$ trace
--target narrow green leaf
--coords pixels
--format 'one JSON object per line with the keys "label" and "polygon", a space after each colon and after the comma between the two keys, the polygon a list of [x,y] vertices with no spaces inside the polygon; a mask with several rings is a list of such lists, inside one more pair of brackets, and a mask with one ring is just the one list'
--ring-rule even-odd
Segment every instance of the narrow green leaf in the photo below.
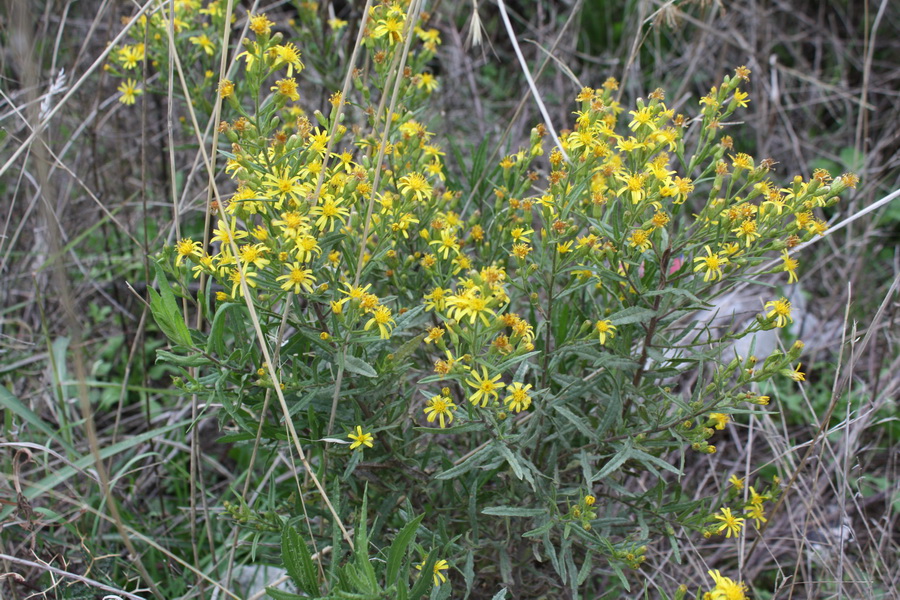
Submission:
{"label": "narrow green leaf", "polygon": [[492,597],[492,600],[505,600],[507,593],[507,588],[503,588]]}
{"label": "narrow green leaf", "polygon": [[593,481],[603,480],[614,472],[626,462],[631,455],[632,449],[630,438],[621,450],[614,455],[593,477]]}
{"label": "narrow green leaf", "polygon": [[[148,287],[151,297],[151,312],[166,335],[178,345],[191,346],[192,342],[191,336],[170,286],[161,267],[155,263],[156,279],[160,289],[158,295],[152,287]],[[166,329],[160,321],[160,316],[166,323]],[[154,310],[154,299],[157,307]]]}
{"label": "narrow green leaf", "polygon": [[270,586],[266,588],[266,592],[269,596],[275,600],[306,600],[308,597],[277,589]]}
{"label": "narrow green leaf", "polygon": [[[393,540],[388,552],[388,558],[386,568],[386,574],[385,585],[388,586],[394,583],[398,574],[407,549],[409,545],[414,539],[420,524],[424,516],[424,514],[415,518],[404,526]],[[401,582],[395,582],[399,585],[406,586],[406,581]]]}
{"label": "narrow green leaf", "polygon": [[353,373],[372,378],[377,377],[377,373],[373,367],[362,359],[350,355],[343,357],[345,370]]}
{"label": "narrow green leaf", "polygon": [[489,507],[482,510],[482,514],[495,516],[518,517],[534,517],[548,514],[547,513],[546,509],[540,509],[516,507],[504,506],[499,506],[495,507]]}
{"label": "narrow green leaf", "polygon": [[590,439],[589,440],[594,441],[596,436],[594,432],[585,424],[585,419],[579,417],[566,407],[562,405],[554,404],[553,409],[575,426],[578,431]]}
{"label": "narrow green leaf", "polygon": [[316,571],[306,544],[294,527],[286,523],[282,532],[281,546],[282,554],[282,561],[286,570],[295,583],[308,595],[314,597],[319,595],[319,589]]}
{"label": "narrow green leaf", "polygon": [[157,361],[161,360],[171,364],[183,367],[195,367],[208,365],[213,363],[210,359],[200,354],[193,354],[185,356],[179,355],[165,350],[157,349]]}
{"label": "narrow green leaf", "polygon": [[644,322],[648,321],[657,313],[653,310],[639,307],[628,307],[608,317],[614,325],[618,326],[627,324]]}
{"label": "narrow green leaf", "polygon": [[513,470],[516,477],[520,480],[524,479],[523,469],[518,459],[504,443],[499,442],[495,444],[497,449]]}

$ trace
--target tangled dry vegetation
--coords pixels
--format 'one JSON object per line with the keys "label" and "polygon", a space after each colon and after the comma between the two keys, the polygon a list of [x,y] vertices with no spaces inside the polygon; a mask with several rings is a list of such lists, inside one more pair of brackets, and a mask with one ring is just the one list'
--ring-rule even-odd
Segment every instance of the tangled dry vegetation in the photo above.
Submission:
{"label": "tangled dry vegetation", "polygon": [[[210,596],[215,585],[200,575],[211,571],[208,553],[233,540],[222,509],[239,479],[232,444],[220,442],[220,419],[202,414],[172,382],[176,371],[156,358],[168,344],[146,305],[155,276],[152,258],[163,245],[177,242],[176,229],[202,226],[211,192],[190,113],[177,93],[146,93],[136,106],[123,105],[100,56],[141,6],[94,2],[12,2],[0,21],[0,341],[1,471],[0,597],[82,598],[100,596],[185,598]],[[772,159],[782,181],[823,168],[835,175],[853,170],[862,182],[846,200],[822,213],[832,231],[804,250],[791,337],[805,340],[806,386],[775,386],[770,408],[717,435],[717,453],[686,455],[682,485],[688,499],[719,490],[728,478],[780,477],[781,494],[760,536],[748,539],[688,537],[679,550],[664,541],[646,548],[645,561],[626,578],[651,597],[676,597],[682,584],[693,593],[705,586],[710,565],[730,565],[758,598],[900,598],[900,498],[898,454],[900,227],[900,177],[900,5],[891,1],[542,0],[505,3],[549,119],[561,130],[575,127],[572,100],[584,86],[600,87],[609,75],[620,79],[617,97],[625,107],[661,87],[674,112],[693,110],[711,84],[745,63],[752,71],[749,105],[734,128],[734,145]],[[446,176],[470,203],[493,201],[489,166],[528,142],[533,126],[545,119],[521,71],[515,49],[493,2],[437,2],[426,7],[444,43],[427,65],[440,81],[428,127],[446,142]],[[512,598],[567,598],[531,543],[499,534],[492,540],[502,558],[494,567],[482,564],[474,587],[462,563],[449,572],[454,597],[491,598],[504,586]],[[320,56],[319,81],[300,83],[305,110],[327,110],[331,93],[342,87],[343,65]],[[235,10],[238,27],[263,8],[277,24],[296,19],[306,3],[278,2],[262,7],[243,2]],[[355,33],[364,2],[324,1],[316,8],[322,17],[345,19]],[[758,292],[738,292],[717,307],[740,320],[742,305],[759,312]],[[231,569],[218,583],[242,597],[254,597]],[[620,582],[615,572],[597,567],[596,590]],[[376,481],[390,463],[365,465],[361,477]],[[636,491],[654,487],[647,473],[627,482]],[[333,56],[349,56],[355,39],[348,34]],[[270,538],[262,538],[259,553],[278,557]],[[688,387],[703,374],[684,373],[679,384]],[[162,79],[149,67],[145,87]],[[280,467],[282,456],[257,470]],[[413,482],[430,474],[411,471]]]}

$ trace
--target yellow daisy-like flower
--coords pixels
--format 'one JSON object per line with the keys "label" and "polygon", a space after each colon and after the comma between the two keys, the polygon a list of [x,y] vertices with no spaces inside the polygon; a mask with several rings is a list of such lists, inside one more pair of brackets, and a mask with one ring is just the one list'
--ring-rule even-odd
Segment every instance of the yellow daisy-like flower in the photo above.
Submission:
{"label": "yellow daisy-like flower", "polygon": [[747,596],[745,595],[746,585],[741,581],[736,582],[729,578],[722,576],[718,570],[712,571],[707,571],[715,583],[715,588],[703,596],[709,600],[747,600]]}
{"label": "yellow daisy-like flower", "polygon": [[531,384],[524,385],[520,382],[514,382],[507,388],[508,396],[503,400],[510,410],[518,413],[529,408],[533,399],[527,392],[532,388]]}
{"label": "yellow daisy-like flower", "polygon": [[730,422],[730,418],[727,414],[721,413],[711,413],[708,418],[717,430],[724,430],[725,426]]}
{"label": "yellow daisy-like flower", "polygon": [[287,77],[292,77],[295,69],[299,72],[305,68],[300,59],[300,50],[291,42],[283,45],[277,45],[268,52],[275,58],[275,69],[287,64]]}
{"label": "yellow daisy-like flower", "polygon": [[457,407],[450,398],[442,395],[435,395],[428,400],[427,405],[424,410],[428,422],[432,423],[437,419],[441,428],[445,428],[446,423],[452,423],[454,417],[453,412]]}
{"label": "yellow daisy-like flower", "polygon": [[428,334],[424,340],[427,344],[440,340],[446,331],[441,327],[433,327],[428,330]]}
{"label": "yellow daisy-like flower", "polygon": [[293,290],[294,295],[299,295],[301,287],[308,293],[312,293],[314,285],[316,281],[311,269],[304,269],[300,263],[295,262],[291,265],[291,269],[288,274],[277,277],[275,281],[286,281],[281,285],[281,289],[288,291]]}
{"label": "yellow daisy-like flower", "polygon": [[118,86],[117,90],[122,94],[119,99],[120,102],[126,105],[131,105],[135,104],[137,95],[141,95],[144,91],[138,87],[138,83],[132,79],[127,79]]}
{"label": "yellow daisy-like flower", "polygon": [[499,395],[498,390],[506,386],[500,380],[502,376],[499,374],[491,378],[489,375],[486,367],[482,367],[482,371],[481,375],[473,371],[473,379],[466,379],[465,382],[476,390],[468,398],[473,405],[477,405],[480,401],[482,407],[485,407],[490,399],[499,400]]}
{"label": "yellow daisy-like flower", "polygon": [[327,228],[329,232],[333,231],[335,226],[335,222],[339,221],[342,225],[346,223],[346,217],[350,216],[349,210],[340,205],[341,199],[336,200],[331,197],[327,197],[321,202],[310,210],[310,215],[318,217],[314,224],[321,232]]}
{"label": "yellow daisy-like flower", "polygon": [[652,247],[652,242],[649,238],[649,232],[643,229],[639,229],[634,231],[628,239],[631,246],[639,249],[640,252],[644,252],[648,250]]}
{"label": "yellow daisy-like flower", "polygon": [[783,271],[788,273],[789,276],[788,281],[789,284],[797,282],[798,278],[796,271],[799,265],[799,261],[791,257],[787,251],[783,249],[782,253],[783,267]]}
{"label": "yellow daisy-like flower", "polygon": [[708,256],[699,256],[694,259],[694,263],[699,263],[694,267],[694,272],[704,271],[704,282],[715,281],[722,278],[723,275],[722,270],[729,262],[728,258],[724,256],[719,252],[713,253],[707,244],[704,248]]}
{"label": "yellow daisy-like flower", "polygon": [[719,533],[726,532],[726,537],[729,538],[733,535],[738,537],[743,527],[745,519],[740,517],[734,516],[730,508],[725,507],[721,509],[721,515],[715,515],[715,519],[722,522],[717,531]]}
{"label": "yellow daisy-like flower", "polygon": [[246,283],[248,287],[255,288],[257,284],[255,279],[258,275],[254,272],[245,270],[242,275],[241,271],[237,268],[231,268],[228,272],[228,279],[232,285],[230,297],[233,299],[244,296],[244,290],[241,284],[242,281]]}
{"label": "yellow daisy-like flower", "polygon": [[276,85],[271,87],[270,89],[277,92],[278,94],[286,97],[293,101],[299,100],[299,94],[296,80],[289,76],[288,78],[277,80]]}
{"label": "yellow daisy-like flower", "polygon": [[[447,561],[442,559],[437,561],[434,565],[433,570],[434,585],[437,586],[447,581],[446,576],[441,572],[449,569],[449,565]],[[424,562],[416,566],[417,570],[421,571],[425,564]]]}
{"label": "yellow daisy-like flower", "polygon": [[738,238],[745,238],[745,244],[748,248],[752,242],[759,238],[761,234],[758,234],[756,222],[751,219],[745,219],[738,227],[730,230],[736,234]]}
{"label": "yellow daisy-like flower", "polygon": [[199,46],[207,55],[212,56],[215,51],[215,43],[204,33],[199,36],[190,37],[189,40],[192,44]]}
{"label": "yellow daisy-like flower", "polygon": [[761,503],[757,504],[751,503],[749,506],[745,507],[745,513],[748,519],[753,520],[756,528],[759,529],[762,523],[768,522],[765,516],[765,512]]}
{"label": "yellow daisy-like flower", "polygon": [[175,246],[177,254],[176,261],[176,267],[180,266],[185,258],[191,256],[199,256],[201,253],[201,248],[202,244],[199,242],[195,242],[188,238],[183,238]]}
{"label": "yellow daisy-like flower", "polygon": [[615,337],[616,327],[613,325],[611,320],[598,320],[595,324],[595,329],[598,334],[601,345],[605,345],[606,341]]}
{"label": "yellow daisy-like flower", "polygon": [[249,28],[257,35],[264,35],[269,34],[274,23],[268,19],[265,13],[253,16],[251,16]]}
{"label": "yellow daisy-like flower", "polygon": [[349,433],[348,436],[353,442],[350,446],[351,451],[363,446],[370,448],[373,447],[374,436],[370,433],[364,432],[361,426],[357,425],[354,432]]}
{"label": "yellow daisy-like flower", "polygon": [[421,202],[428,199],[432,193],[432,187],[425,177],[419,173],[412,172],[399,179],[398,183],[398,187],[401,193],[408,194],[415,197],[417,201]]}
{"label": "yellow daisy-like flower", "polygon": [[393,45],[402,41],[402,33],[404,24],[402,19],[391,17],[379,21],[372,33],[373,37],[377,39],[387,36],[389,44]]}
{"label": "yellow daisy-like flower", "polygon": [[743,478],[739,478],[736,474],[732,474],[728,480],[736,490],[741,491],[745,487],[745,482]]}
{"label": "yellow daisy-like flower", "polygon": [[438,81],[431,73],[425,72],[419,75],[416,87],[425,91],[430,94],[438,88]]}
{"label": "yellow daisy-like flower", "polygon": [[391,311],[389,308],[383,305],[378,305],[372,313],[372,317],[365,325],[364,330],[367,331],[377,325],[381,339],[386,339],[390,338],[391,332],[395,322],[392,318]]}
{"label": "yellow daisy-like flower", "polygon": [[775,320],[776,327],[784,327],[787,323],[792,322],[791,313],[791,303],[787,299],[782,297],[782,299],[770,301],[765,304],[765,309],[771,309],[767,314],[767,318]]}

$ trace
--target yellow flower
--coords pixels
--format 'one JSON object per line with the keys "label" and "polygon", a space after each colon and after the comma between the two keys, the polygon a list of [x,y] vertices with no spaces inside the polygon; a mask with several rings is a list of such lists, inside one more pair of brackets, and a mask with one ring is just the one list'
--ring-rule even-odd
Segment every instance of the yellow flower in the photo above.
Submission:
{"label": "yellow flower", "polygon": [[721,509],[721,515],[717,515],[713,518],[722,522],[717,531],[718,534],[726,530],[726,537],[729,538],[733,535],[738,537],[743,527],[745,519],[733,515],[730,508],[725,507]]}
{"label": "yellow flower", "polygon": [[412,172],[399,179],[398,186],[401,193],[405,194],[409,194],[415,197],[417,201],[423,201],[428,199],[432,193],[432,187],[422,174]]}
{"label": "yellow flower", "polygon": [[304,269],[301,264],[295,262],[291,265],[291,269],[288,274],[277,277],[276,281],[286,280],[281,289],[289,292],[293,287],[293,294],[299,295],[301,287],[308,293],[312,293],[314,285],[316,281],[311,269]]}
{"label": "yellow flower", "polygon": [[299,100],[299,94],[297,90],[297,83],[295,79],[289,76],[288,78],[277,80],[276,85],[269,88],[273,91],[277,91],[277,93],[288,98],[293,101]]}
{"label": "yellow flower", "polygon": [[238,268],[231,268],[228,273],[228,280],[232,283],[231,296],[232,299],[244,296],[244,290],[241,284],[242,280],[248,287],[255,288],[257,284],[254,278],[258,275],[254,272],[246,270],[242,273]]}
{"label": "yellow flower", "polygon": [[745,595],[746,587],[744,583],[740,581],[736,582],[726,577],[722,576],[718,570],[712,571],[707,571],[715,583],[715,588],[703,596],[705,600],[747,600],[747,596]]}
{"label": "yellow flower", "polygon": [[218,91],[220,95],[223,99],[232,96],[234,92],[234,84],[230,80],[224,79],[219,82],[218,87]]}
{"label": "yellow flower", "polygon": [[739,478],[736,474],[732,474],[728,481],[730,482],[735,489],[739,491],[743,490],[745,483],[743,478]]}
{"label": "yellow flower", "polygon": [[766,309],[772,308],[767,314],[767,318],[775,320],[776,327],[784,327],[788,322],[792,322],[791,313],[791,304],[787,299],[782,297],[782,299],[770,301],[765,304]]}
{"label": "yellow flower", "polygon": [[300,59],[300,52],[294,44],[289,42],[283,45],[277,45],[269,51],[270,55],[274,55],[275,60],[274,67],[277,68],[287,64],[287,77],[292,77],[296,68],[298,73],[305,67]]}
{"label": "yellow flower", "polygon": [[798,277],[796,271],[799,265],[799,261],[791,257],[787,251],[783,249],[782,253],[783,267],[783,271],[789,274],[788,284],[798,282]]}
{"label": "yellow flower", "polygon": [[631,246],[639,249],[639,251],[644,252],[648,250],[652,247],[652,243],[649,237],[649,232],[642,229],[636,229],[631,235],[628,240]]}
{"label": "yellow flower", "polygon": [[453,412],[457,407],[450,398],[440,395],[435,395],[429,399],[426,407],[424,411],[427,416],[427,421],[432,424],[437,418],[441,428],[445,428],[445,419],[451,424],[454,417]]}
{"label": "yellow flower", "polygon": [[200,46],[205,53],[210,56],[214,54],[215,48],[215,43],[204,33],[199,36],[194,36],[189,38],[189,41],[195,45]]}
{"label": "yellow flower", "polygon": [[346,217],[350,215],[349,210],[339,205],[342,199],[334,200],[333,197],[327,196],[324,201],[313,207],[310,211],[310,215],[318,217],[314,225],[321,231],[327,228],[329,232],[333,231],[335,226],[335,221],[340,221],[343,225],[346,221]]}
{"label": "yellow flower", "polygon": [[471,394],[468,399],[475,406],[480,400],[484,408],[490,399],[499,400],[499,395],[498,390],[506,385],[499,381],[503,375],[499,374],[490,378],[486,367],[482,367],[482,374],[481,375],[473,371],[473,379],[466,379],[465,382],[476,391]]}
{"label": "yellow flower", "polygon": [[607,338],[611,339],[615,337],[615,333],[616,327],[613,325],[611,320],[598,320],[595,324],[595,328],[598,334],[601,345],[605,345]]}
{"label": "yellow flower", "polygon": [[451,251],[455,254],[459,254],[460,248],[457,236],[445,229],[441,231],[441,239],[429,242],[429,245],[434,245],[438,246],[436,252],[441,255],[444,259],[448,258]]}
{"label": "yellow flower", "polygon": [[128,79],[119,85],[117,89],[122,95],[119,99],[120,102],[126,105],[133,105],[136,101],[136,96],[142,94],[143,90],[139,88],[137,82],[132,79]]}
{"label": "yellow flower", "polygon": [[761,503],[759,504],[751,503],[749,506],[745,507],[745,513],[748,518],[754,521],[755,528],[759,529],[761,524],[767,522],[764,510]]}
{"label": "yellow flower", "polygon": [[199,256],[201,252],[201,243],[193,241],[188,238],[180,240],[176,245],[177,258],[175,263],[176,267],[180,266],[185,258],[191,256]]}
{"label": "yellow flower", "polygon": [[694,263],[700,263],[695,266],[694,272],[705,271],[704,276],[704,281],[707,282],[711,280],[714,281],[722,278],[722,268],[729,263],[728,257],[720,256],[720,251],[714,254],[708,245],[704,246],[708,256],[701,256],[694,259]]}
{"label": "yellow flower", "polygon": [[801,372],[800,369],[803,363],[798,363],[797,367],[792,370],[786,370],[786,374],[795,382],[805,382],[805,373]]}
{"label": "yellow flower", "polygon": [[265,13],[253,16],[251,16],[249,28],[257,35],[262,35],[269,34],[274,23],[268,19]]}
{"label": "yellow flower", "polygon": [[756,222],[751,219],[746,219],[738,227],[730,230],[736,234],[738,238],[744,237],[746,247],[749,247],[754,240],[760,237],[760,235],[757,230]]}
{"label": "yellow flower", "polygon": [[236,241],[248,236],[248,232],[241,230],[233,231],[233,225],[231,226],[227,225],[224,221],[218,219],[218,228],[213,229],[214,237],[210,240],[214,242],[218,241],[221,242],[222,247],[227,249],[232,241]]}
{"label": "yellow flower", "polygon": [[503,401],[508,405],[509,410],[519,413],[523,410],[527,410],[531,404],[532,400],[527,392],[532,388],[531,384],[524,385],[520,382],[514,382],[506,389],[509,394]]}
{"label": "yellow flower", "polygon": [[386,339],[390,338],[391,332],[395,322],[392,318],[390,309],[383,305],[379,305],[374,309],[372,318],[365,325],[364,330],[367,331],[377,324],[381,339]]}
{"label": "yellow flower", "polygon": [[[447,561],[442,559],[437,561],[434,565],[433,570],[434,585],[437,586],[447,581],[446,576],[440,572],[450,569]],[[421,571],[425,564],[424,562],[416,566],[417,570]]]}
{"label": "yellow flower", "polygon": [[430,94],[438,88],[438,81],[431,73],[425,72],[419,75],[416,85],[417,89],[423,89]]}
{"label": "yellow flower", "polygon": [[347,435],[354,442],[350,445],[350,449],[353,450],[364,445],[369,448],[373,447],[374,436],[370,433],[365,433],[361,426],[357,425],[355,429],[355,433],[352,432]]}
{"label": "yellow flower", "polygon": [[376,39],[387,36],[390,46],[402,41],[402,33],[404,24],[402,19],[398,19],[393,17],[391,17],[379,21],[372,33],[373,37]]}
{"label": "yellow flower", "polygon": [[427,343],[431,343],[440,340],[446,331],[441,327],[433,327],[428,330],[428,334],[424,340]]}
{"label": "yellow flower", "polygon": [[717,430],[724,430],[725,426],[730,422],[730,418],[727,414],[719,413],[712,413],[709,415],[709,419],[714,425]]}

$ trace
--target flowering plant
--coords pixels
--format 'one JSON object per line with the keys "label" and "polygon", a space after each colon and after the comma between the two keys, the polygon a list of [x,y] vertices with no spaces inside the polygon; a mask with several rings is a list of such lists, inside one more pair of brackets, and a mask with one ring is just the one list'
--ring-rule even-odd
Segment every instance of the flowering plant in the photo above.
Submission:
{"label": "flowering plant", "polygon": [[[552,143],[543,124],[532,128],[529,142],[492,166],[479,162],[465,167],[485,174],[486,185],[460,185],[445,164],[446,153],[428,127],[429,102],[441,85],[426,68],[441,39],[412,5],[388,1],[370,10],[361,35],[370,70],[351,72],[352,89],[332,91],[326,113],[305,114],[300,48],[274,34],[265,15],[253,15],[235,81],[218,82],[218,103],[232,115],[218,126],[230,182],[217,186],[203,239],[186,237],[162,251],[152,312],[174,346],[159,356],[183,370],[177,385],[218,408],[227,441],[297,454],[308,480],[271,485],[276,521],[295,522],[297,499],[316,492],[321,501],[303,500],[303,515],[334,524],[329,534],[308,532],[334,541],[330,561],[337,566],[354,541],[342,522],[363,496],[397,512],[377,525],[401,528],[417,514],[439,553],[416,546],[435,585],[447,584],[446,570],[460,572],[470,590],[476,573],[498,560],[504,580],[513,561],[502,541],[514,533],[573,591],[590,586],[593,566],[613,572],[628,590],[650,544],[669,543],[676,549],[689,534],[743,536],[747,519],[760,526],[778,485],[758,481],[746,497],[743,480],[732,482],[727,493],[701,498],[685,497],[680,480],[685,462],[717,450],[711,439],[735,417],[769,403],[756,386],[778,375],[800,380],[800,344],[764,357],[729,355],[735,340],[791,323],[789,301],[769,299],[756,318],[726,330],[708,328],[699,316],[712,300],[748,281],[770,278],[794,284],[800,264],[789,251],[827,228],[815,213],[857,182],[850,173],[833,180],[824,170],[782,186],[772,180],[773,163],[736,151],[723,123],[750,100],[742,88],[751,73],[742,66],[701,99],[698,116],[674,114],[659,89],[627,111],[615,100],[616,80],[578,92],[574,126]],[[352,562],[324,577],[326,587],[356,593],[377,583],[373,572],[364,585],[345,573],[364,567]],[[227,507],[237,523],[259,535],[272,521],[243,501]],[[202,317],[198,328],[189,330],[170,288]],[[716,573],[712,598],[725,597],[744,586]],[[411,589],[389,562],[383,589]],[[364,508],[360,527],[367,546]],[[502,520],[505,531],[485,525]]]}

